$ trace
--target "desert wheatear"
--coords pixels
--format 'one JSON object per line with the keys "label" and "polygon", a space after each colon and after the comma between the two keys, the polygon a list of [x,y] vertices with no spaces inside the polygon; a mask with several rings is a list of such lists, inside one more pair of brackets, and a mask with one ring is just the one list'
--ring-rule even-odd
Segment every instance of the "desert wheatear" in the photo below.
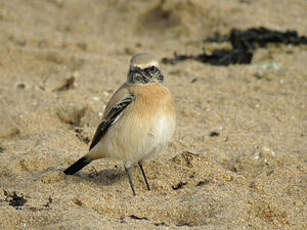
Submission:
{"label": "desert wheatear", "polygon": [[148,190],[151,190],[142,165],[143,161],[154,159],[159,155],[174,133],[176,120],[174,105],[170,92],[163,84],[163,76],[159,68],[158,63],[152,55],[143,53],[134,56],[131,60],[127,80],[113,95],[105,109],[102,121],[98,127],[94,136],[88,153],[73,164],[64,171],[66,175],[72,175],[94,160],[101,158],[110,158],[123,161],[125,169],[134,196],[135,192],[128,167],[138,163],[144,178]]}

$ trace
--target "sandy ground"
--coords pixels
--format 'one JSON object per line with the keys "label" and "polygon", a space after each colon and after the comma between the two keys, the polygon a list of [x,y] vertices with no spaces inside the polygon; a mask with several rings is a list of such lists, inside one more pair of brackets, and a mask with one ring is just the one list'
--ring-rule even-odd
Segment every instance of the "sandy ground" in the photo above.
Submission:
{"label": "sandy ground", "polygon": [[[137,195],[133,197],[121,162],[101,160],[92,163],[74,176],[65,176],[63,170],[86,152],[105,106],[113,92],[125,81],[130,57],[137,52],[151,52],[159,58],[171,57],[174,51],[189,54],[199,54],[202,48],[219,48],[221,44],[204,44],[202,40],[218,31],[224,35],[234,27],[242,29],[261,26],[283,31],[289,29],[297,30],[300,35],[307,35],[307,2],[303,0],[230,0],[198,0],[134,1],[128,4],[125,0],[100,1],[64,0],[1,0],[0,8],[0,229],[216,229],[307,229],[307,209],[306,203],[307,187],[307,68],[307,47],[286,45],[257,49],[252,64],[220,67],[189,61],[174,65],[160,65],[175,101],[177,113],[177,129],[171,143],[159,159],[143,164],[153,191],[147,191],[139,168],[132,172]],[[76,78],[73,87],[62,91],[57,90],[71,77]],[[23,203],[23,198],[27,202],[21,206],[14,206],[15,202]]]}

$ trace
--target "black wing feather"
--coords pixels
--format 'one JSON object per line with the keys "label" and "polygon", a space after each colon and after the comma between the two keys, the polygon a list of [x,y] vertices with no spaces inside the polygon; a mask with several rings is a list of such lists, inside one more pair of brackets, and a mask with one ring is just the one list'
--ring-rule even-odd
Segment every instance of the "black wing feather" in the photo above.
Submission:
{"label": "black wing feather", "polygon": [[111,126],[117,119],[128,106],[135,100],[135,96],[133,94],[129,94],[128,96],[123,99],[113,107],[102,121],[98,127],[96,131],[89,149],[90,150],[95,146],[106,133]]}

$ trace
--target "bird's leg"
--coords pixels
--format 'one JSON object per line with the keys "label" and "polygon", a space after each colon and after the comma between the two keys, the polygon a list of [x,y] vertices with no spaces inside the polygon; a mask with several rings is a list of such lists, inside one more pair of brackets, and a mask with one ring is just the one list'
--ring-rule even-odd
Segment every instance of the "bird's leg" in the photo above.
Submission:
{"label": "bird's leg", "polygon": [[138,162],[138,164],[140,168],[144,178],[146,185],[148,189],[149,191],[150,189],[150,188],[147,178],[145,174],[145,171],[144,170],[141,162]]}
{"label": "bird's leg", "polygon": [[136,195],[133,184],[129,171],[125,165],[124,168],[125,166],[125,170],[127,174],[130,186],[132,190],[134,197]]}

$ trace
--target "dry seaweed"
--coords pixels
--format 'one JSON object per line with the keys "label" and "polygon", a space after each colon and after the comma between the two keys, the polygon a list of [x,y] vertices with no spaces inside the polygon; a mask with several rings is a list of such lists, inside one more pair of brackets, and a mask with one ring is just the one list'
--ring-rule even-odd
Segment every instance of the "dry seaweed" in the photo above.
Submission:
{"label": "dry seaweed", "polygon": [[6,191],[4,191],[4,196],[5,194],[6,198],[4,201],[8,202],[10,206],[15,207],[17,210],[21,208],[20,207],[24,205],[27,201],[23,196],[19,196],[15,193],[17,192],[13,192],[13,194],[10,194]]}
{"label": "dry seaweed", "polygon": [[276,31],[268,29],[263,27],[257,28],[251,28],[246,30],[242,30],[232,29],[229,35],[221,35],[217,32],[214,37],[205,39],[204,42],[215,42],[219,43],[224,42],[230,42],[232,46],[232,49],[217,49],[213,50],[211,54],[207,53],[204,48],[202,53],[197,55],[190,55],[180,54],[174,53],[174,58],[163,58],[161,63],[168,64],[175,64],[178,62],[188,60],[190,59],[213,65],[220,66],[227,66],[231,64],[247,64],[251,63],[253,56],[253,52],[258,46],[262,47],[266,47],[268,43],[281,44],[303,45],[307,45],[307,37],[303,36],[299,36],[296,31],[291,30],[284,32]]}
{"label": "dry seaweed", "polygon": [[75,80],[75,77],[73,76],[65,80],[65,82],[60,86],[52,90],[55,91],[62,91],[67,90],[73,88]]}
{"label": "dry seaweed", "polygon": [[173,185],[172,188],[173,190],[177,190],[183,188],[183,186],[187,184],[187,182],[180,182],[176,185]]}
{"label": "dry seaweed", "polygon": [[148,220],[148,218],[146,217],[138,217],[134,215],[130,215],[131,220],[132,219],[139,220]]}

